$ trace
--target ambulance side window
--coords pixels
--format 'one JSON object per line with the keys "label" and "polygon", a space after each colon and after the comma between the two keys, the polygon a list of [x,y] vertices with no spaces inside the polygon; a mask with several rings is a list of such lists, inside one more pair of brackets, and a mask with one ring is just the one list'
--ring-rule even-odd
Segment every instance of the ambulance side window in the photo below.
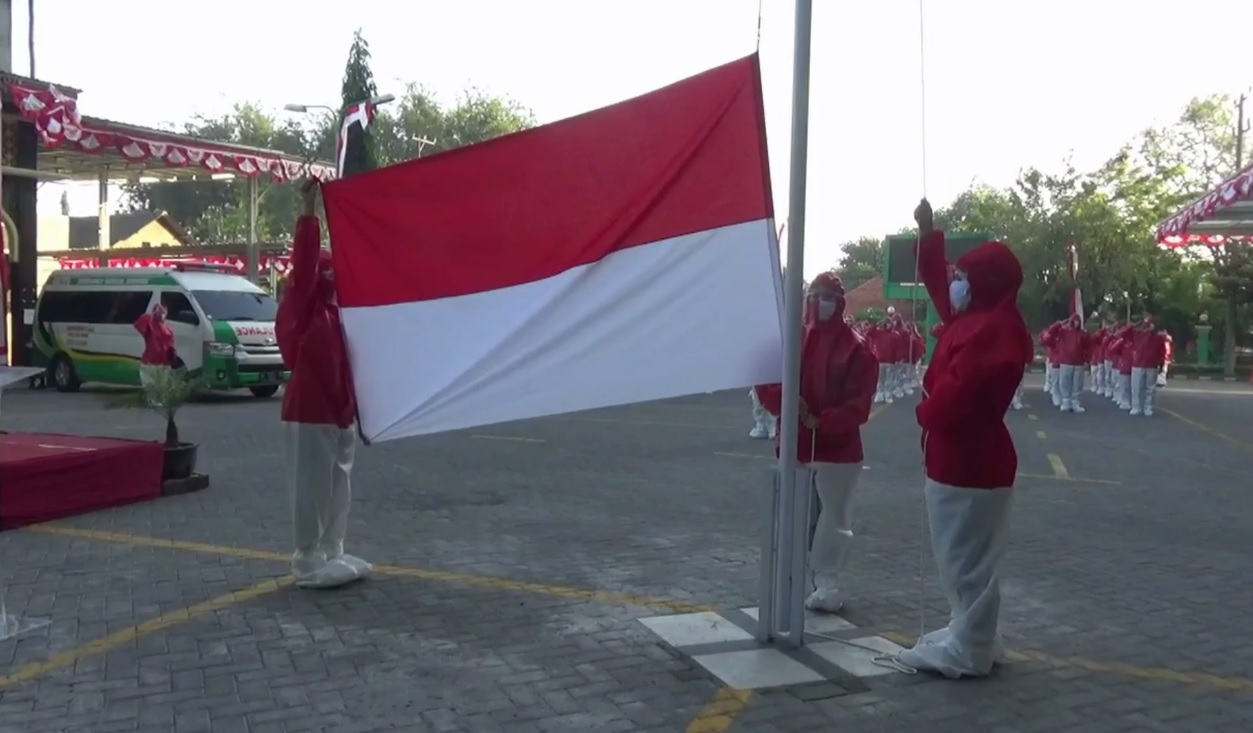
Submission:
{"label": "ambulance side window", "polygon": [[160,294],[162,304],[166,309],[168,319],[175,322],[196,326],[200,325],[200,320],[195,310],[187,296],[180,292],[172,291],[165,291]]}

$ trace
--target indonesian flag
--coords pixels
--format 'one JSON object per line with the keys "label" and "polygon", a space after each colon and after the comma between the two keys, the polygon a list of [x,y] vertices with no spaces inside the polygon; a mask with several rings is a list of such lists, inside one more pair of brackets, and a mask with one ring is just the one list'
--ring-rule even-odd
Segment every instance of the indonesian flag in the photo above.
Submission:
{"label": "indonesian flag", "polygon": [[1077,250],[1074,243],[1068,244],[1068,268],[1072,282],[1074,283],[1069,305],[1069,311],[1070,315],[1078,315],[1082,320],[1084,317],[1084,311],[1082,301],[1081,291],[1077,281],[1078,271]]}
{"label": "indonesian flag", "polygon": [[353,371],[362,436],[377,441],[780,381],[782,349],[781,284],[769,183],[758,58],[754,55],[634,99],[556,123],[325,184],[323,191],[340,307]]}
{"label": "indonesian flag", "polygon": [[375,106],[367,101],[349,106],[345,111],[336,143],[337,149],[337,177],[343,177],[346,154],[346,144],[349,131],[353,125],[359,124],[363,130],[367,129],[375,117]]}

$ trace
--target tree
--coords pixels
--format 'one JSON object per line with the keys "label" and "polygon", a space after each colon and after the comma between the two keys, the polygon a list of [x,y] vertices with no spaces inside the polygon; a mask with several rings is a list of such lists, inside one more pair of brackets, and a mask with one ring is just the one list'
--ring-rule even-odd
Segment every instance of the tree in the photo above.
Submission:
{"label": "tree", "polygon": [[865,283],[881,274],[883,265],[883,253],[884,239],[872,237],[862,237],[854,241],[841,245],[842,254],[838,264],[833,270],[841,279],[847,292]]}
{"label": "tree", "polygon": [[[379,95],[369,63],[371,56],[368,44],[359,28],[354,34],[344,75],[341,94],[343,114],[353,105],[371,100]],[[373,129],[360,125],[354,125],[346,132],[343,177],[377,168],[378,154]]]}
{"label": "tree", "polygon": [[[418,156],[417,137],[438,141],[421,152],[427,155],[533,126],[534,115],[514,101],[472,92],[465,95],[453,107],[445,108],[419,86],[410,83],[395,105],[382,109],[371,127],[383,164],[398,163]],[[189,231],[194,240],[204,243],[243,243],[247,238],[247,182],[201,180],[124,185],[129,210],[165,211]],[[250,103],[241,103],[229,114],[215,118],[197,117],[177,132],[207,140],[248,145],[321,160],[333,160],[339,127],[334,115],[292,117],[281,122]],[[263,177],[257,229],[261,241],[279,242],[288,240],[299,211],[299,196],[293,185],[275,185]]]}
{"label": "tree", "polygon": [[[1146,130],[1141,137],[1139,153],[1148,168],[1167,181],[1174,211],[1207,192],[1237,171],[1237,130],[1233,112],[1237,102],[1226,94],[1192,99],[1177,121],[1164,128]],[[1227,377],[1235,374],[1241,307],[1253,303],[1253,261],[1247,244],[1236,243],[1209,247],[1206,255],[1212,258],[1210,281],[1224,302],[1222,324],[1223,340],[1224,370]]]}
{"label": "tree", "polygon": [[[248,201],[247,182],[243,180],[222,181],[196,180],[145,184],[126,184],[127,206],[132,211],[166,212],[189,232],[194,240],[206,243],[242,243],[248,239],[247,216]],[[294,120],[280,123],[253,104],[237,104],[232,113],[216,118],[199,117],[186,124],[180,132],[206,140],[270,149],[304,157],[308,145],[306,131]],[[263,178],[257,225],[257,236],[263,241],[276,241],[288,237],[299,208],[298,193],[288,186],[277,186]]]}

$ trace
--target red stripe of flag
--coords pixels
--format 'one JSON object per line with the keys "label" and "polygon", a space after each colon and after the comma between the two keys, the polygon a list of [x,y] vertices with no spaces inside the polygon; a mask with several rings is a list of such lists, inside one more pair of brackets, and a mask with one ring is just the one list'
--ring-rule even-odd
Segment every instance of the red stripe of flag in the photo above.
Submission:
{"label": "red stripe of flag", "polygon": [[374,306],[446,298],[538,281],[601,260],[614,252],[674,237],[772,217],[758,59],[755,54],[628,101],[545,126],[328,183],[323,189],[341,307]]}

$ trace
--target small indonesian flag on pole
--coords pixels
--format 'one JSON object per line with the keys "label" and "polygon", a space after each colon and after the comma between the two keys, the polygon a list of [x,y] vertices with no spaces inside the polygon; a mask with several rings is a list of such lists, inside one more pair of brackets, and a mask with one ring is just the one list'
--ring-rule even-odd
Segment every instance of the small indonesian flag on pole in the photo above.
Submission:
{"label": "small indonesian flag on pole", "polygon": [[362,436],[377,441],[780,381],[782,354],[782,323],[778,295],[780,275],[769,183],[758,58],[750,56],[626,102],[498,139],[325,184],[323,190],[342,320],[350,354]]}
{"label": "small indonesian flag on pole", "polygon": [[1081,290],[1078,284],[1078,272],[1077,249],[1073,242],[1068,245],[1068,269],[1073,286],[1069,306],[1069,311],[1070,315],[1078,315],[1081,319],[1085,319]]}
{"label": "small indonesian flag on pole", "polygon": [[375,107],[371,102],[366,101],[350,106],[345,110],[337,140],[337,177],[343,177],[346,153],[346,145],[349,131],[353,125],[359,124],[364,131],[372,123],[375,116]]}

